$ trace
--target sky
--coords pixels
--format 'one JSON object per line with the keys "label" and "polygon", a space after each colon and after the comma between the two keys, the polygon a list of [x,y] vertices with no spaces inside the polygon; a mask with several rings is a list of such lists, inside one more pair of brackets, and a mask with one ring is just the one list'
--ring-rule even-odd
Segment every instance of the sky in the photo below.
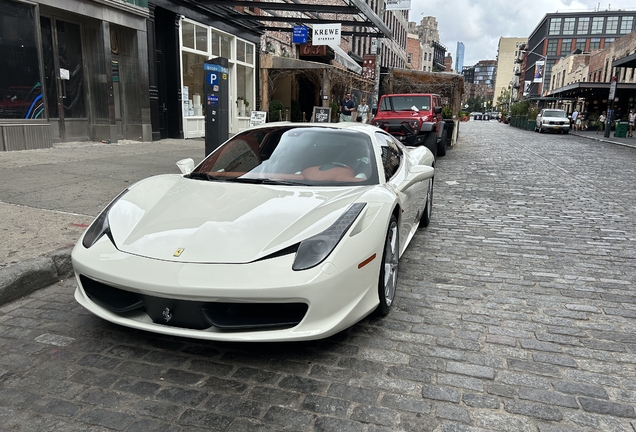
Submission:
{"label": "sky", "polygon": [[622,9],[634,10],[636,16],[636,0],[591,1],[587,0],[533,0],[529,1],[517,0],[440,0],[436,1],[424,0],[411,0],[411,8],[408,21],[419,23],[424,16],[436,16],[440,37],[440,41],[452,55],[454,68],[456,59],[456,49],[458,40],[465,44],[464,66],[471,66],[482,60],[496,60],[499,37],[528,37],[547,13],[571,11],[615,10]]}

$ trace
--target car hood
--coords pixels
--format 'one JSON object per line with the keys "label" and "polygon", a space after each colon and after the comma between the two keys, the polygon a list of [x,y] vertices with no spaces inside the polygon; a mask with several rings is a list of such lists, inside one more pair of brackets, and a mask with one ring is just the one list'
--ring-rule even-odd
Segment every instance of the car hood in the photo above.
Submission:
{"label": "car hood", "polygon": [[338,187],[315,187],[262,185],[194,180],[177,175],[166,175],[149,178],[135,185],[112,206],[108,216],[112,236],[118,250],[133,254],[168,261],[209,263],[244,263],[253,261],[297,243],[326,229],[341,215],[348,206],[359,198],[370,186]]}

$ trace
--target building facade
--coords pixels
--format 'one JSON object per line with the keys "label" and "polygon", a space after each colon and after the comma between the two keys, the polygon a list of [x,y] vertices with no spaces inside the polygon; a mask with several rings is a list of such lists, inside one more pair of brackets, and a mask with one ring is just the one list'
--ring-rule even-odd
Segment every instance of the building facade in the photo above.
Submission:
{"label": "building facade", "polygon": [[[418,35],[423,47],[423,55],[422,70],[429,72],[437,70],[443,70],[444,66],[443,59],[445,55],[445,48],[440,43],[437,19],[432,16],[427,16],[422,18],[419,24],[412,22],[408,23],[410,32]],[[443,49],[444,52],[439,53]]]}
{"label": "building facade", "polygon": [[493,106],[500,106],[500,100],[503,95],[507,105],[508,105],[516,100],[514,87],[518,88],[521,71],[521,66],[517,61],[520,55],[520,51],[527,43],[527,38],[514,38],[516,37],[506,38],[503,37],[499,39],[496,69],[496,76],[493,97]]}
{"label": "building facade", "polygon": [[[552,68],[559,58],[564,57],[573,52],[585,53],[604,48],[606,44],[612,43],[618,38],[633,31],[636,19],[636,9],[628,10],[603,10],[583,12],[562,12],[546,14],[533,31],[528,39],[528,51],[523,63],[521,88],[524,95],[530,97],[539,96],[545,93],[544,88],[548,88],[551,78]],[[544,66],[542,81],[534,80],[538,68]]]}
{"label": "building facade", "polygon": [[0,0],[0,46],[3,62],[0,72],[0,150],[13,150],[51,147],[53,142],[74,141],[116,141],[120,139],[151,140],[152,135],[149,105],[149,86],[147,40],[147,20],[149,13],[146,1],[128,2],[116,1],[89,2],[77,0],[39,1]]}
{"label": "building facade", "polygon": [[496,77],[497,60],[480,60],[474,67],[474,76],[473,80],[475,84],[481,84],[485,85],[491,89],[494,89]]}
{"label": "building facade", "polygon": [[456,53],[456,57],[455,70],[461,73],[462,69],[463,71],[464,55],[465,47],[463,42],[457,42]]}

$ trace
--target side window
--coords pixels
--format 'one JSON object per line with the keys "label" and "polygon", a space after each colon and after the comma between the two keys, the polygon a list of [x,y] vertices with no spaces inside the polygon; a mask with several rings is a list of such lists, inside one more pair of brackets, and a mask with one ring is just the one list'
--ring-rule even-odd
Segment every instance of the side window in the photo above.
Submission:
{"label": "side window", "polygon": [[376,132],[376,139],[381,148],[381,156],[384,173],[387,181],[391,179],[397,172],[401,164],[403,155],[402,151],[395,142],[392,136],[382,133]]}

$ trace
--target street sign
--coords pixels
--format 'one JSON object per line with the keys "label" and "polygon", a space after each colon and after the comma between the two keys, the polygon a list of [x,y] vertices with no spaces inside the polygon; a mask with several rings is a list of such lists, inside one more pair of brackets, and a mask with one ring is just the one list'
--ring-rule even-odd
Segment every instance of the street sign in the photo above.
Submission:
{"label": "street sign", "polygon": [[293,29],[292,43],[297,44],[306,44],[308,41],[308,27],[304,26],[294,26]]}
{"label": "street sign", "polygon": [[615,94],[617,83],[616,77],[613,77],[610,86],[609,96],[609,100],[613,100],[615,98]]}

